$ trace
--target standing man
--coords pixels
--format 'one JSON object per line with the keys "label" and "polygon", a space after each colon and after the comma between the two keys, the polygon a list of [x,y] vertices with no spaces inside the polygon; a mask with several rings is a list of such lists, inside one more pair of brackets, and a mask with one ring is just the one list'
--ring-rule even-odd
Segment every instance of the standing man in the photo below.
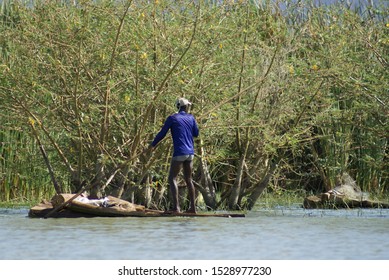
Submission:
{"label": "standing man", "polygon": [[191,102],[184,98],[179,98],[176,102],[176,106],[178,110],[178,113],[173,114],[168,117],[160,131],[156,136],[154,140],[150,145],[152,150],[165,136],[170,128],[174,150],[169,173],[168,182],[169,180],[170,189],[173,199],[172,212],[180,212],[181,210],[179,204],[177,180],[177,177],[182,167],[183,169],[184,178],[188,188],[190,200],[190,209],[186,212],[196,213],[195,202],[195,191],[192,179],[192,175],[194,152],[194,139],[192,138],[199,136],[199,130],[195,119],[192,115],[188,113],[189,109],[192,104]]}

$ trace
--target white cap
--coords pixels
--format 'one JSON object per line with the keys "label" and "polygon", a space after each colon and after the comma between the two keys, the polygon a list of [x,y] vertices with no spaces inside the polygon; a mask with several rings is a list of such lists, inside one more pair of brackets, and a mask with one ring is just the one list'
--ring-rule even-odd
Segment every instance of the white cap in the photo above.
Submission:
{"label": "white cap", "polygon": [[185,98],[180,98],[176,100],[176,104],[177,108],[184,107],[182,106],[192,105],[192,103],[188,100]]}

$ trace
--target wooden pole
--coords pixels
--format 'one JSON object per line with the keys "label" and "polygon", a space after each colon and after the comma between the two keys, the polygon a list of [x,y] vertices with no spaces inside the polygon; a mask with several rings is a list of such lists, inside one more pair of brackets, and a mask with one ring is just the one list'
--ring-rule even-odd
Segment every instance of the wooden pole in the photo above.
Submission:
{"label": "wooden pole", "polygon": [[48,157],[43,145],[39,137],[34,125],[32,121],[30,121],[30,126],[31,126],[34,137],[38,143],[40,150],[44,159],[45,163],[47,167],[52,181],[55,189],[57,193],[58,194],[62,192],[62,190],[55,177],[54,172]]}
{"label": "wooden pole", "polygon": [[55,213],[61,210],[68,205],[75,199],[83,193],[86,189],[85,187],[82,187],[74,196],[69,199],[70,200],[65,201],[56,207],[47,214],[46,214],[44,218],[48,218],[54,214]]}

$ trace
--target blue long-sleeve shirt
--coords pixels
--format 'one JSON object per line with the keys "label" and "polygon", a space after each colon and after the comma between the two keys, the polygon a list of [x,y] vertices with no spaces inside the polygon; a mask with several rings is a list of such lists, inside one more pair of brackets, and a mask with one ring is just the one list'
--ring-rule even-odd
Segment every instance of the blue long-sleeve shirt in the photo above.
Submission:
{"label": "blue long-sleeve shirt", "polygon": [[199,134],[199,130],[197,124],[193,115],[189,114],[184,111],[181,111],[177,113],[169,116],[166,120],[163,126],[151,144],[154,148],[166,135],[170,128],[173,143],[174,151],[173,156],[190,155],[194,155],[194,141],[193,137],[197,137]]}

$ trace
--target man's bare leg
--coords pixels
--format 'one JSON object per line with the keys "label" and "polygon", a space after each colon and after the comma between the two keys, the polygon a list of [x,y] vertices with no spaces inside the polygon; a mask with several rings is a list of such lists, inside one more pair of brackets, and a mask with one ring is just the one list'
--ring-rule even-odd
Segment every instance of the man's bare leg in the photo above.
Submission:
{"label": "man's bare leg", "polygon": [[183,164],[183,171],[185,180],[188,190],[190,201],[190,207],[188,211],[186,212],[192,213],[196,213],[195,198],[195,189],[193,184],[192,177],[193,161],[184,161]]}
{"label": "man's bare leg", "polygon": [[177,180],[176,180],[181,168],[182,164],[182,162],[176,161],[172,161],[171,163],[168,180],[172,197],[172,201],[173,207],[172,205],[171,211],[176,212],[180,212],[179,199],[179,195],[178,191]]}

